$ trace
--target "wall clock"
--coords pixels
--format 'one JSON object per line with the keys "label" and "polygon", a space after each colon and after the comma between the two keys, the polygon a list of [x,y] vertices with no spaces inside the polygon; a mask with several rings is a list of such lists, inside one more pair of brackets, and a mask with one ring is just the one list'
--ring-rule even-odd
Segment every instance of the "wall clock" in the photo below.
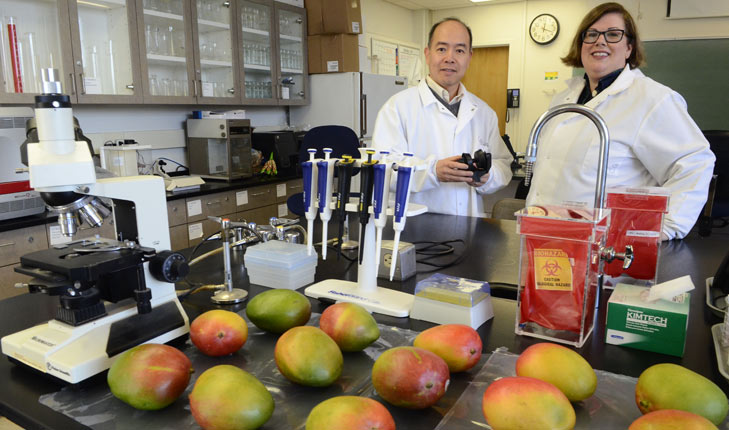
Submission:
{"label": "wall clock", "polygon": [[559,33],[559,29],[560,29],[558,20],[552,14],[540,14],[533,19],[529,27],[529,33],[532,40],[536,43],[542,45],[547,45],[556,39]]}

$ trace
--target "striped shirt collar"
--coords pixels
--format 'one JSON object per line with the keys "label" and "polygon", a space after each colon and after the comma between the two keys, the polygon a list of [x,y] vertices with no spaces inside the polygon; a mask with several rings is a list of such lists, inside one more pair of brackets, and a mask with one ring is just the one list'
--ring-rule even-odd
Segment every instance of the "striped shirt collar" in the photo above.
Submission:
{"label": "striped shirt collar", "polygon": [[465,87],[463,83],[459,83],[458,91],[456,95],[451,99],[448,91],[442,87],[437,83],[428,75],[426,78],[426,82],[430,89],[431,89],[444,100],[448,101],[449,104],[453,104],[459,102],[464,97],[465,93]]}

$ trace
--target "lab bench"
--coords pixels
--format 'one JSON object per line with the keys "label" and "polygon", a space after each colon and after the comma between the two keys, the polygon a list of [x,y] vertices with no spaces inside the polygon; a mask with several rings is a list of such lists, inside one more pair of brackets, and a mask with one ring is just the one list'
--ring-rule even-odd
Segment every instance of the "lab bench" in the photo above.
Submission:
{"label": "lab bench", "polygon": [[[684,357],[676,357],[605,344],[605,309],[610,292],[602,294],[596,329],[583,348],[577,350],[595,369],[635,377],[652,364],[667,362],[680,364],[714,381],[725,391],[729,393],[729,385],[717,368],[710,328],[721,320],[706,310],[704,281],[713,275],[726,251],[729,236],[724,231],[702,239],[693,231],[686,239],[662,243],[658,282],[689,274],[697,289],[691,293],[691,309]],[[401,240],[412,242],[420,240],[437,241],[461,239],[464,244],[456,246],[456,254],[465,256],[459,263],[438,272],[475,279],[491,282],[495,317],[477,328],[487,354],[502,346],[517,354],[541,340],[514,335],[516,305],[513,285],[517,283],[520,238],[516,231],[516,221],[485,219],[434,214],[426,214],[410,218]],[[27,428],[86,429],[84,425],[39,403],[39,395],[59,391],[63,386],[58,382],[14,365],[6,360],[0,360],[0,414]],[[452,408],[485,361],[483,357],[478,366],[470,371],[454,375],[445,396],[434,406],[423,411],[412,411],[385,404],[395,418],[398,429],[434,430],[448,410]],[[50,319],[57,303],[54,297],[25,294],[0,301],[0,335],[5,335]],[[316,281],[334,278],[356,280],[357,266],[337,259],[332,251],[326,261],[318,260]],[[222,258],[210,258],[195,266],[188,278],[193,282],[216,282],[222,278]],[[242,265],[244,252],[233,252],[233,277],[236,287],[248,290],[251,298],[268,288],[250,284]],[[209,301],[209,291],[190,296],[183,304],[191,320],[201,313],[217,307]],[[434,325],[420,320],[374,315],[379,324],[417,331],[421,331]],[[418,265],[423,272],[403,282],[392,282],[378,278],[378,285],[410,293],[414,290],[417,281],[429,276],[428,266]],[[310,298],[313,312],[321,313],[328,305]],[[103,386],[105,378],[101,375],[88,381],[91,386]],[[225,308],[244,313],[245,304]],[[385,230],[385,239],[393,235],[389,225]],[[315,237],[320,237],[320,223],[316,222]],[[439,257],[441,263],[451,260],[456,256]],[[217,244],[209,243],[202,246],[201,252]],[[350,222],[352,231],[356,231],[356,219]],[[184,397],[177,402],[187,402]]]}

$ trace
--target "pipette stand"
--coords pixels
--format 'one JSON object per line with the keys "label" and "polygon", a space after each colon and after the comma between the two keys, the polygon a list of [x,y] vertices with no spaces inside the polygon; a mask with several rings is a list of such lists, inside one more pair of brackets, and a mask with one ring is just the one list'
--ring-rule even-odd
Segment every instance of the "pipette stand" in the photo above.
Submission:
{"label": "pipette stand", "polygon": [[[369,311],[396,317],[405,317],[409,316],[415,297],[411,294],[377,286],[377,273],[375,273],[375,236],[374,217],[371,216],[366,228],[365,243],[359,246],[365,246],[362,263],[358,265],[358,278],[357,282],[334,279],[329,279],[313,284],[305,289],[305,295],[314,298],[323,298],[339,302],[347,302],[359,304]],[[427,212],[427,206],[410,202],[408,206],[407,217],[419,215]],[[357,213],[357,203],[347,203],[346,210],[351,213]],[[394,209],[388,207],[386,216],[391,217]]]}

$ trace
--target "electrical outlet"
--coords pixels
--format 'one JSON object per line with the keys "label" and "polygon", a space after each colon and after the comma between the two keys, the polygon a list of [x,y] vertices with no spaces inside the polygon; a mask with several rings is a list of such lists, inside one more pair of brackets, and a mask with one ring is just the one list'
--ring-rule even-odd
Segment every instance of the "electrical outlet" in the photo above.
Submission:
{"label": "electrical outlet", "polygon": [[385,267],[391,267],[392,261],[392,253],[388,253],[383,255],[383,263]]}

